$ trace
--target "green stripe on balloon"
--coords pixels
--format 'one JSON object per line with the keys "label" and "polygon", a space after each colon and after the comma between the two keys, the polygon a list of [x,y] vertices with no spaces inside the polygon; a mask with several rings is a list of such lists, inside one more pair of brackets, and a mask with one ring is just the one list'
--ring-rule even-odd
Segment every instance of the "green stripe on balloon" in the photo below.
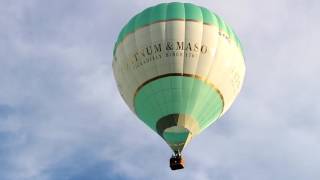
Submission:
{"label": "green stripe on balloon", "polygon": [[146,9],[132,18],[122,29],[115,44],[113,53],[114,55],[118,46],[124,39],[129,34],[134,32],[140,28],[153,23],[160,21],[164,21],[178,19],[199,21],[209,25],[213,25],[219,28],[220,30],[228,35],[232,41],[236,43],[238,47],[242,50],[240,41],[237,36],[231,28],[220,18],[216,14],[205,8],[201,7],[188,3],[182,3],[175,2],[171,3],[165,3],[154,6]]}
{"label": "green stripe on balloon", "polygon": [[[200,131],[204,130],[208,126],[218,119],[223,109],[223,101],[219,92],[211,86],[203,81],[194,77],[178,76],[168,76],[150,82],[143,86],[138,92],[135,97],[134,103],[135,111],[138,117],[157,133],[156,123],[159,119],[170,114],[182,114],[190,116],[195,119],[198,124]],[[182,86],[176,85],[179,80]]]}

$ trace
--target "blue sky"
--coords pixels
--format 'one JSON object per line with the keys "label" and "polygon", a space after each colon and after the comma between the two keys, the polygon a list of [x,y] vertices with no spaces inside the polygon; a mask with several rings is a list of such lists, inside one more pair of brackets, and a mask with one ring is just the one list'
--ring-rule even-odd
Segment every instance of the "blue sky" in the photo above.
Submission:
{"label": "blue sky", "polygon": [[235,29],[244,47],[247,69],[247,76],[241,93],[228,113],[191,142],[184,152],[186,160],[186,169],[175,172],[169,171],[168,160],[171,153],[166,144],[131,113],[118,93],[113,78],[111,66],[113,45],[121,28],[131,17],[145,8],[164,1],[145,1],[69,0],[65,1],[33,0],[0,0],[0,172],[0,180],[53,180],[148,179],[247,180],[315,180],[319,179],[320,147],[320,87],[318,75],[320,67],[319,54],[320,26],[319,22],[320,2],[315,0],[280,0],[258,1],[251,0],[215,1],[207,0],[189,1],[213,10]]}

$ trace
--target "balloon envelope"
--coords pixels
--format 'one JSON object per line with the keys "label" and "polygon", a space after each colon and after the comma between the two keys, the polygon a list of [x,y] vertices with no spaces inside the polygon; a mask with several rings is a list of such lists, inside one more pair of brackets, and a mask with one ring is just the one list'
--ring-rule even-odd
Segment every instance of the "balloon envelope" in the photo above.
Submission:
{"label": "balloon envelope", "polygon": [[186,144],[194,137],[219,118],[230,106],[239,92],[242,85],[245,73],[245,67],[243,54],[240,42],[233,30],[219,17],[205,8],[187,3],[165,3],[146,9],[132,18],[124,27],[120,33],[114,49],[113,72],[121,95],[132,111],[148,126],[160,135],[169,145],[175,151],[181,152]]}

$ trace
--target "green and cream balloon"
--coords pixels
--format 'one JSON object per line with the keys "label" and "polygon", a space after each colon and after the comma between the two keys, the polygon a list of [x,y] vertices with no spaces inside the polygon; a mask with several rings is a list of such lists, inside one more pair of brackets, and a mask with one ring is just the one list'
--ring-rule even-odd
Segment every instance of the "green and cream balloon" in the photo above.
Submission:
{"label": "green and cream balloon", "polygon": [[191,139],[205,129],[227,111],[241,89],[245,73],[245,66],[243,52],[238,38],[232,29],[218,16],[205,8],[187,3],[165,3],[146,9],[132,18],[123,28],[114,47],[113,70],[120,94],[133,112],[147,125],[161,136],[174,151],[182,151],[185,146]]}

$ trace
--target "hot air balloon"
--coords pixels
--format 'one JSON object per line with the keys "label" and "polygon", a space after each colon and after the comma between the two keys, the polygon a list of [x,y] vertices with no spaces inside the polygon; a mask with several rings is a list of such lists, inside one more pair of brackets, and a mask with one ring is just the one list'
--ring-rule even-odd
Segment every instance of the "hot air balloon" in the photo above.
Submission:
{"label": "hot air balloon", "polygon": [[187,3],[163,3],[146,9],[132,18],[122,29],[114,46],[113,59],[113,71],[120,94],[131,110],[149,127],[161,136],[174,152],[170,160],[170,166],[172,170],[184,168],[184,162],[181,156],[181,152],[191,139],[203,131],[227,111],[237,96],[242,86],[245,73],[245,66],[243,52],[239,39],[231,28],[218,16],[206,8]]}

